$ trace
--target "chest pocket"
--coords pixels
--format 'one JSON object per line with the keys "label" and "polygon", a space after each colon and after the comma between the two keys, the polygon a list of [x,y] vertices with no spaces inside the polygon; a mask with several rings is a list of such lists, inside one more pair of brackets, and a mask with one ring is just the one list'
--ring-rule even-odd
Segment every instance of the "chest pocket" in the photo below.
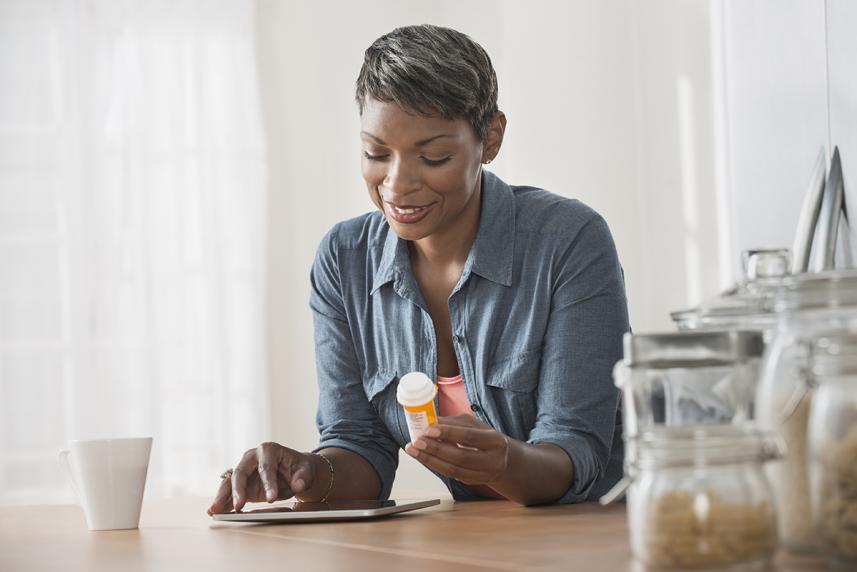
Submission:
{"label": "chest pocket", "polygon": [[369,375],[364,375],[363,386],[367,399],[375,410],[379,418],[384,424],[397,443],[402,447],[409,441],[404,415],[396,399],[396,392],[399,378],[396,373],[384,371],[377,371]]}
{"label": "chest pocket", "polygon": [[504,419],[509,435],[515,438],[525,440],[534,426],[537,416],[537,405],[541,352],[537,349],[526,351],[490,365],[487,369],[485,383],[497,409]]}

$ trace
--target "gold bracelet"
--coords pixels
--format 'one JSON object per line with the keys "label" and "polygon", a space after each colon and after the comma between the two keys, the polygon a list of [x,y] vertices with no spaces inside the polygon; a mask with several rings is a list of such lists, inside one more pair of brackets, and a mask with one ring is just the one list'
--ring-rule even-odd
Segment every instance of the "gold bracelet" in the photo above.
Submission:
{"label": "gold bracelet", "polygon": [[333,464],[330,459],[323,455],[319,453],[314,453],[323,459],[324,459],[328,466],[330,471],[330,481],[326,494],[317,502],[326,502],[333,488],[335,479],[335,473]]}

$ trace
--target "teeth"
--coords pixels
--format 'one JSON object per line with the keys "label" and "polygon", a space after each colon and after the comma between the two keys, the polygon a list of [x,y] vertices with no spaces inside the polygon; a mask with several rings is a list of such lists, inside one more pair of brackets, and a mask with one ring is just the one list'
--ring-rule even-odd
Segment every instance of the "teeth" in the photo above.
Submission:
{"label": "teeth", "polygon": [[407,215],[414,214],[423,210],[426,207],[406,208],[402,208],[391,205],[392,209],[396,211],[397,213]]}

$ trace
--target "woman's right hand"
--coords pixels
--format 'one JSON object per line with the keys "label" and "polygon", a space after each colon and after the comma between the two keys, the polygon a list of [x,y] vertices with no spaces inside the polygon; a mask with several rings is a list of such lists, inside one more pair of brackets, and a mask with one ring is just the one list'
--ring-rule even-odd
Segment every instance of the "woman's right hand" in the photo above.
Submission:
{"label": "woman's right hand", "polygon": [[[223,477],[213,502],[208,510],[209,515],[242,509],[246,502],[255,502],[283,500],[311,489],[320,475],[322,479],[327,478],[327,463],[314,454],[299,452],[273,442],[266,442],[253,449],[247,450],[229,477]],[[323,463],[324,473],[319,470],[319,462]]]}

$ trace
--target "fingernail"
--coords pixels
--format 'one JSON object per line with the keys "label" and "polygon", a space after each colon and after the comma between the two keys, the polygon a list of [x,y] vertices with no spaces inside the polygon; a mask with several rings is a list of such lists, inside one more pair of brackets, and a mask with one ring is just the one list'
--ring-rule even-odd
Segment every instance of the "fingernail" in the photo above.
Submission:
{"label": "fingernail", "polygon": [[427,430],[426,435],[429,437],[433,437],[433,438],[441,436],[440,435],[440,430],[436,428],[432,427]]}
{"label": "fingernail", "polygon": [[297,479],[294,484],[293,489],[294,492],[300,492],[304,491],[306,487],[306,482],[302,479]]}
{"label": "fingernail", "polygon": [[425,442],[419,439],[412,443],[414,447],[418,449],[422,450],[426,449],[427,446]]}
{"label": "fingernail", "polygon": [[233,505],[236,510],[237,510],[239,499],[238,495],[233,495]]}
{"label": "fingernail", "polygon": [[275,500],[275,496],[273,490],[269,489],[266,492],[266,498],[268,502],[271,502]]}

